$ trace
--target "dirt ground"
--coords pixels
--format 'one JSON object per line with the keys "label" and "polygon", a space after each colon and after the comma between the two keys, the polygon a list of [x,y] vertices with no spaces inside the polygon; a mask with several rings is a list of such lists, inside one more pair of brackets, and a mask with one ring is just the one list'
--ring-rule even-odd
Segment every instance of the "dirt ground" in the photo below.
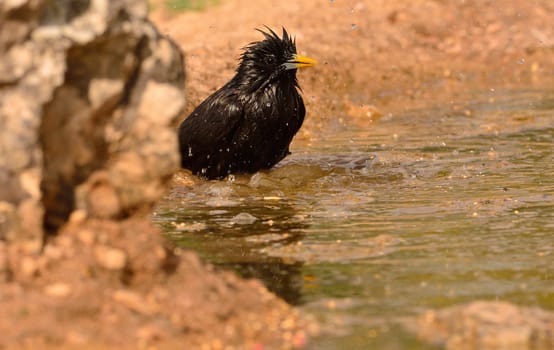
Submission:
{"label": "dirt ground", "polygon": [[0,349],[141,349],[223,349],[223,345],[233,349],[288,349],[304,344],[309,334],[317,331],[312,324],[270,293],[256,280],[243,281],[231,273],[217,272],[200,261],[194,253],[171,248],[148,219],[130,219],[123,222],[95,221],[81,222],[76,218],[46,247],[41,255],[32,254],[33,247],[13,244],[0,247],[0,258],[7,256],[18,261],[9,263],[17,268],[10,270],[9,282],[1,285],[0,302],[2,313],[0,320]]}
{"label": "dirt ground", "polygon": [[319,66],[298,72],[307,110],[307,118],[295,142],[301,142],[321,137],[334,130],[338,123],[366,126],[378,116],[431,105],[449,105],[459,110],[468,91],[519,86],[551,85],[553,77],[554,31],[554,3],[548,0],[523,1],[456,0],[452,1],[424,0],[378,0],[372,1],[318,0],[273,2],[269,0],[246,3],[234,0],[226,0],[204,11],[175,14],[160,9],[151,16],[162,32],[176,40],[186,53],[188,111],[232,77],[242,47],[262,37],[255,29],[266,25],[278,31],[282,26],[296,36],[298,52],[319,60]]}
{"label": "dirt ground", "polygon": [[[554,74],[554,3],[550,0],[527,1],[457,0],[452,1],[396,0],[346,1],[342,0],[256,1],[223,0],[205,10],[175,14],[158,4],[151,16],[162,32],[174,39],[186,53],[188,111],[232,76],[242,47],[262,36],[252,29],[265,25],[277,29],[283,26],[297,37],[298,51],[320,61],[317,67],[298,73],[307,109],[307,120],[295,142],[307,142],[332,132],[337,123],[367,125],[378,120],[379,115],[431,105],[449,104],[458,109],[469,90],[521,86],[551,86]],[[28,253],[33,247],[7,247],[0,242],[0,274],[11,274],[0,288],[0,308],[4,316],[0,319],[0,348],[141,348],[260,349],[301,348],[317,328],[267,292],[257,280],[243,282],[230,273],[214,273],[192,254],[170,248],[150,222],[142,217],[121,223],[73,221],[38,257]],[[6,256],[14,257],[18,271],[5,272]],[[6,254],[8,249],[18,249],[17,254]],[[180,256],[181,264],[175,265],[175,256]]]}

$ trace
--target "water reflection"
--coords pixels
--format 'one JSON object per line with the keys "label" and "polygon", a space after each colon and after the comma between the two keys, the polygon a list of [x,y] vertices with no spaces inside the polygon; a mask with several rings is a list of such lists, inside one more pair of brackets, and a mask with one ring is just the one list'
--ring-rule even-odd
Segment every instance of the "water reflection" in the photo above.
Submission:
{"label": "water reflection", "polygon": [[229,268],[238,272],[243,277],[260,279],[269,289],[291,304],[298,305],[301,301],[303,280],[301,272],[303,263],[297,260],[278,257],[266,257],[260,252],[266,247],[293,246],[302,239],[306,223],[295,208],[287,202],[279,188],[268,175],[258,174],[252,177],[242,176],[227,182],[215,181],[198,181],[188,186],[175,186],[169,198],[159,208],[155,217],[176,242],[186,247],[192,247],[221,268]]}

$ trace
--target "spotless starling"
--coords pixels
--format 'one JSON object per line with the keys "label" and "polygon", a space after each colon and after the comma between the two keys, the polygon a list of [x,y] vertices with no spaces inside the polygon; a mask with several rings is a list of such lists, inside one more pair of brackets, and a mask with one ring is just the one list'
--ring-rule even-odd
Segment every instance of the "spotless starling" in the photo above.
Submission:
{"label": "spotless starling", "polygon": [[264,35],[264,39],[246,46],[241,56],[239,65],[233,78],[199,105],[182,123],[179,128],[179,142],[183,168],[190,169],[194,174],[210,179],[220,179],[235,173],[252,173],[262,169],[269,169],[289,154],[289,145],[302,124],[305,116],[305,106],[298,91],[299,87],[296,75],[297,68],[310,67],[316,64],[315,60],[297,54],[295,40],[283,27],[282,38],[267,27],[267,31],[258,30]]}

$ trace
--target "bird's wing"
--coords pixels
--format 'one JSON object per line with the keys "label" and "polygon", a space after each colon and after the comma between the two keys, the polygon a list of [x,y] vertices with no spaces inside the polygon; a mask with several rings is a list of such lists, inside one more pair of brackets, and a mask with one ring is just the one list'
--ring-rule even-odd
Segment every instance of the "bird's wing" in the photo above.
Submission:
{"label": "bird's wing", "polygon": [[295,133],[300,129],[303,123],[305,117],[306,111],[305,106],[303,100],[300,95],[298,95],[297,102],[298,103],[297,108],[297,118],[298,116],[297,123]]}
{"label": "bird's wing", "polygon": [[200,104],[182,124],[179,129],[180,142],[182,146],[186,144],[195,147],[213,147],[232,138],[240,122],[243,118],[243,109],[235,95],[223,89],[213,94]]}

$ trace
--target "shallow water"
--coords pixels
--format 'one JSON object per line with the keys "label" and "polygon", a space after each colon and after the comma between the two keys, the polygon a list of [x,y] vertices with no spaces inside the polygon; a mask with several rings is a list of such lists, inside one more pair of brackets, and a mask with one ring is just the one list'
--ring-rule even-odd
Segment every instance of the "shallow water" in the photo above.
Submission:
{"label": "shallow water", "polygon": [[293,154],[271,171],[248,176],[238,176],[228,181],[196,181],[193,185],[176,186],[152,216],[177,244],[194,249],[211,262],[263,280],[266,285],[289,302],[314,315],[321,323],[321,335],[310,343],[309,349],[430,349],[403,330],[400,324],[424,310],[479,299],[497,299],[554,310],[554,92],[536,91],[492,91],[473,93],[469,102],[385,116],[377,122],[342,128],[324,140],[310,145],[293,147]]}

